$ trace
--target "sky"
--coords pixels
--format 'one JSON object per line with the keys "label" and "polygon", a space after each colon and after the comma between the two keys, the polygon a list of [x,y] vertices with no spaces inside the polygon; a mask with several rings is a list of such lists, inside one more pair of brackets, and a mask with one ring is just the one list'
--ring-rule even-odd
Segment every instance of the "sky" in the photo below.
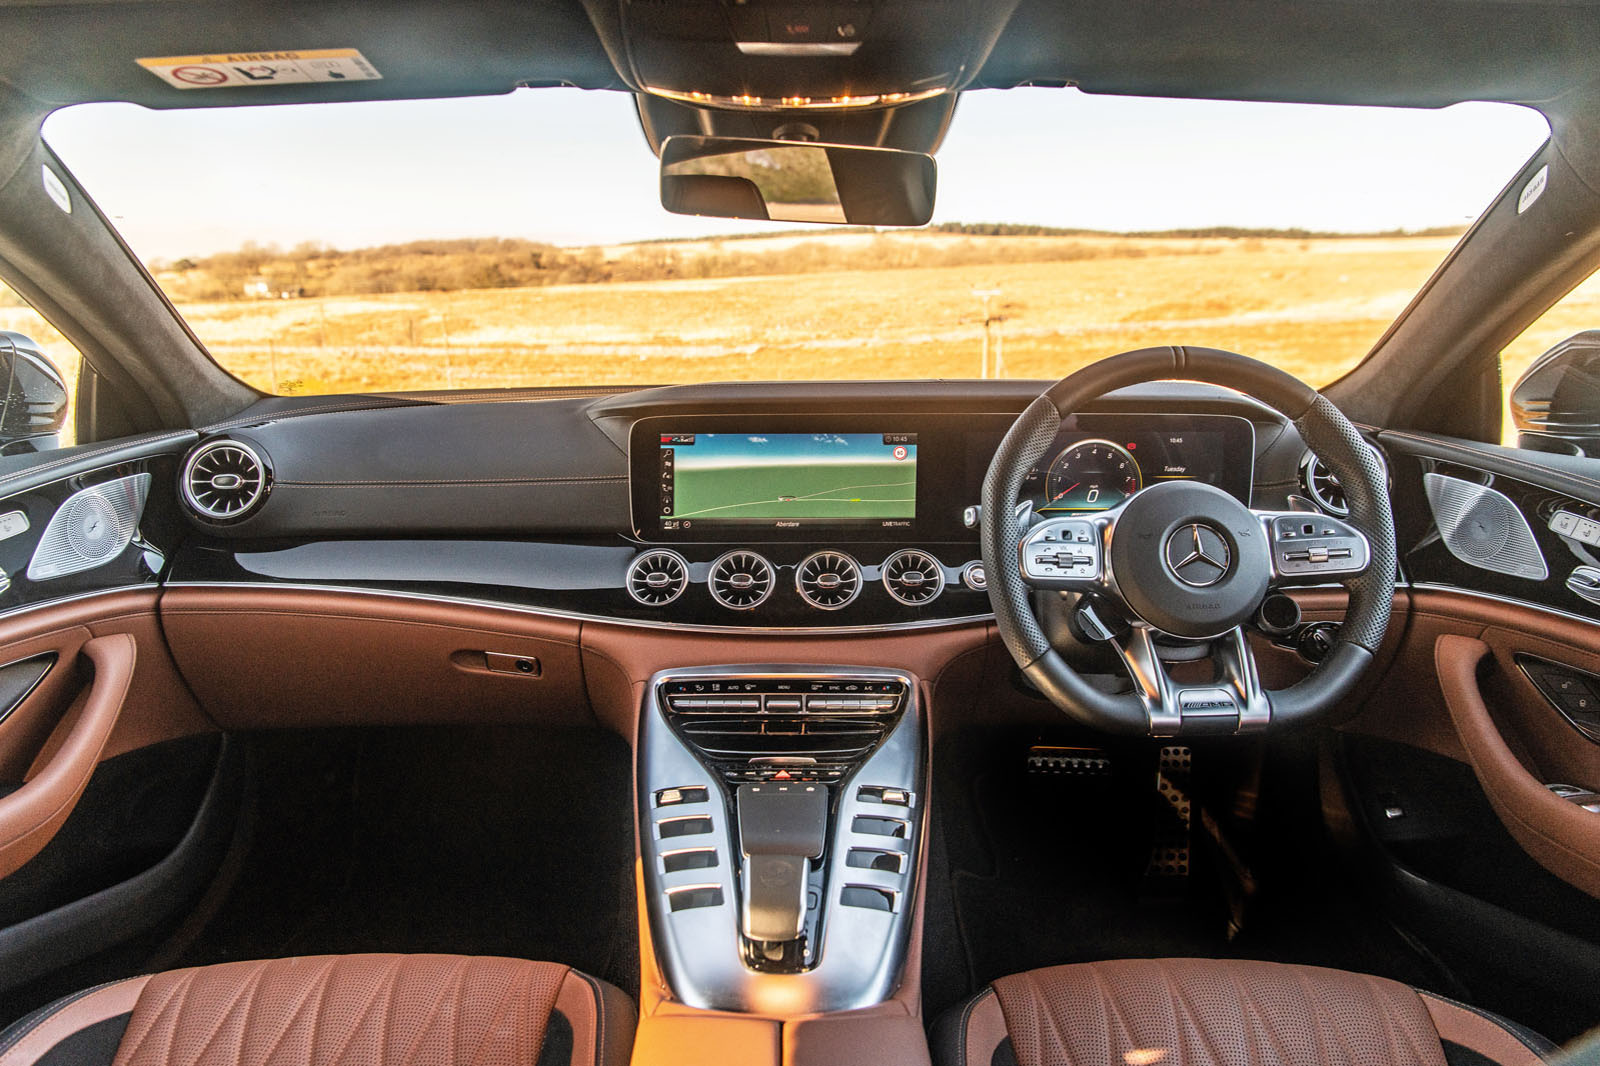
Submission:
{"label": "sky", "polygon": [[[539,88],[490,98],[158,111],[117,103],[79,105],[54,113],[44,127],[47,141],[142,258],[168,260],[232,249],[250,240],[290,247],[309,240],[343,249],[419,239],[500,236],[572,245],[795,228],[671,215],[659,207],[656,168],[627,93]],[[1071,90],[1032,88],[965,93],[941,150],[935,221],[1009,222],[1123,231],[1228,225],[1355,232],[1468,224],[1549,135],[1542,115],[1512,105],[1466,104],[1438,111],[1104,97]]]}

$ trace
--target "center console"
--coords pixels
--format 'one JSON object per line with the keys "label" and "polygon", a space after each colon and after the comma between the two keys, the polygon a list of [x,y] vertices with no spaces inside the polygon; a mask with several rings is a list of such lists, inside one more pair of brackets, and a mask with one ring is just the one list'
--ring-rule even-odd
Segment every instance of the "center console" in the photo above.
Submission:
{"label": "center console", "polygon": [[640,722],[638,800],[645,901],[662,972],[678,1002],[701,1009],[787,1017],[877,1005],[893,993],[900,977],[914,910],[924,798],[924,729],[915,678],[886,669],[765,666],[668,670],[651,677]]}

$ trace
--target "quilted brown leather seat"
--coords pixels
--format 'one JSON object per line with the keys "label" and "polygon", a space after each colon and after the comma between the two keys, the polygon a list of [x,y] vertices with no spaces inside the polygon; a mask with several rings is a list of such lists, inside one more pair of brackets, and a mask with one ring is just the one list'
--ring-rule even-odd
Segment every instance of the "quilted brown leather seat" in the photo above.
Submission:
{"label": "quilted brown leather seat", "polygon": [[293,958],[198,967],[115,982],[70,996],[33,1013],[0,1034],[0,1066],[623,1066],[631,1054],[635,1015],[631,1002],[616,988],[560,965],[494,957],[376,954]]}
{"label": "quilted brown leather seat", "polygon": [[1259,962],[1165,959],[1117,961],[1052,967],[1003,978],[942,1019],[933,1037],[934,1058],[938,1066],[1427,1066],[1534,1066],[1555,1049],[1547,1041],[1496,1016],[1386,979],[1328,969]]}

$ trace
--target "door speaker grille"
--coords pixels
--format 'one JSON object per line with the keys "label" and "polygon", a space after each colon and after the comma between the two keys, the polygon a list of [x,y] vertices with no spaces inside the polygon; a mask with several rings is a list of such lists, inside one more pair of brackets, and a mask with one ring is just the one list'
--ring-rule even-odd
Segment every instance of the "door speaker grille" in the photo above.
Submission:
{"label": "door speaker grille", "polygon": [[63,502],[52,517],[41,536],[26,573],[31,581],[44,581],[96,568],[119,557],[135,536],[149,490],[150,473],[139,473],[82,489]]}

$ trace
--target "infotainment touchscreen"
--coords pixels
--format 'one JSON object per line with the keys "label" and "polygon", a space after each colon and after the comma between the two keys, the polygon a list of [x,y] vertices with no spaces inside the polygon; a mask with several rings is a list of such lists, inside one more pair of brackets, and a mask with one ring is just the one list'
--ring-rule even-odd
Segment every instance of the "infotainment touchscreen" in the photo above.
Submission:
{"label": "infotainment touchscreen", "polygon": [[657,513],[661,532],[708,533],[730,528],[796,530],[809,526],[910,529],[916,517],[918,444],[916,433],[822,432],[678,432],[656,434],[659,493]]}

